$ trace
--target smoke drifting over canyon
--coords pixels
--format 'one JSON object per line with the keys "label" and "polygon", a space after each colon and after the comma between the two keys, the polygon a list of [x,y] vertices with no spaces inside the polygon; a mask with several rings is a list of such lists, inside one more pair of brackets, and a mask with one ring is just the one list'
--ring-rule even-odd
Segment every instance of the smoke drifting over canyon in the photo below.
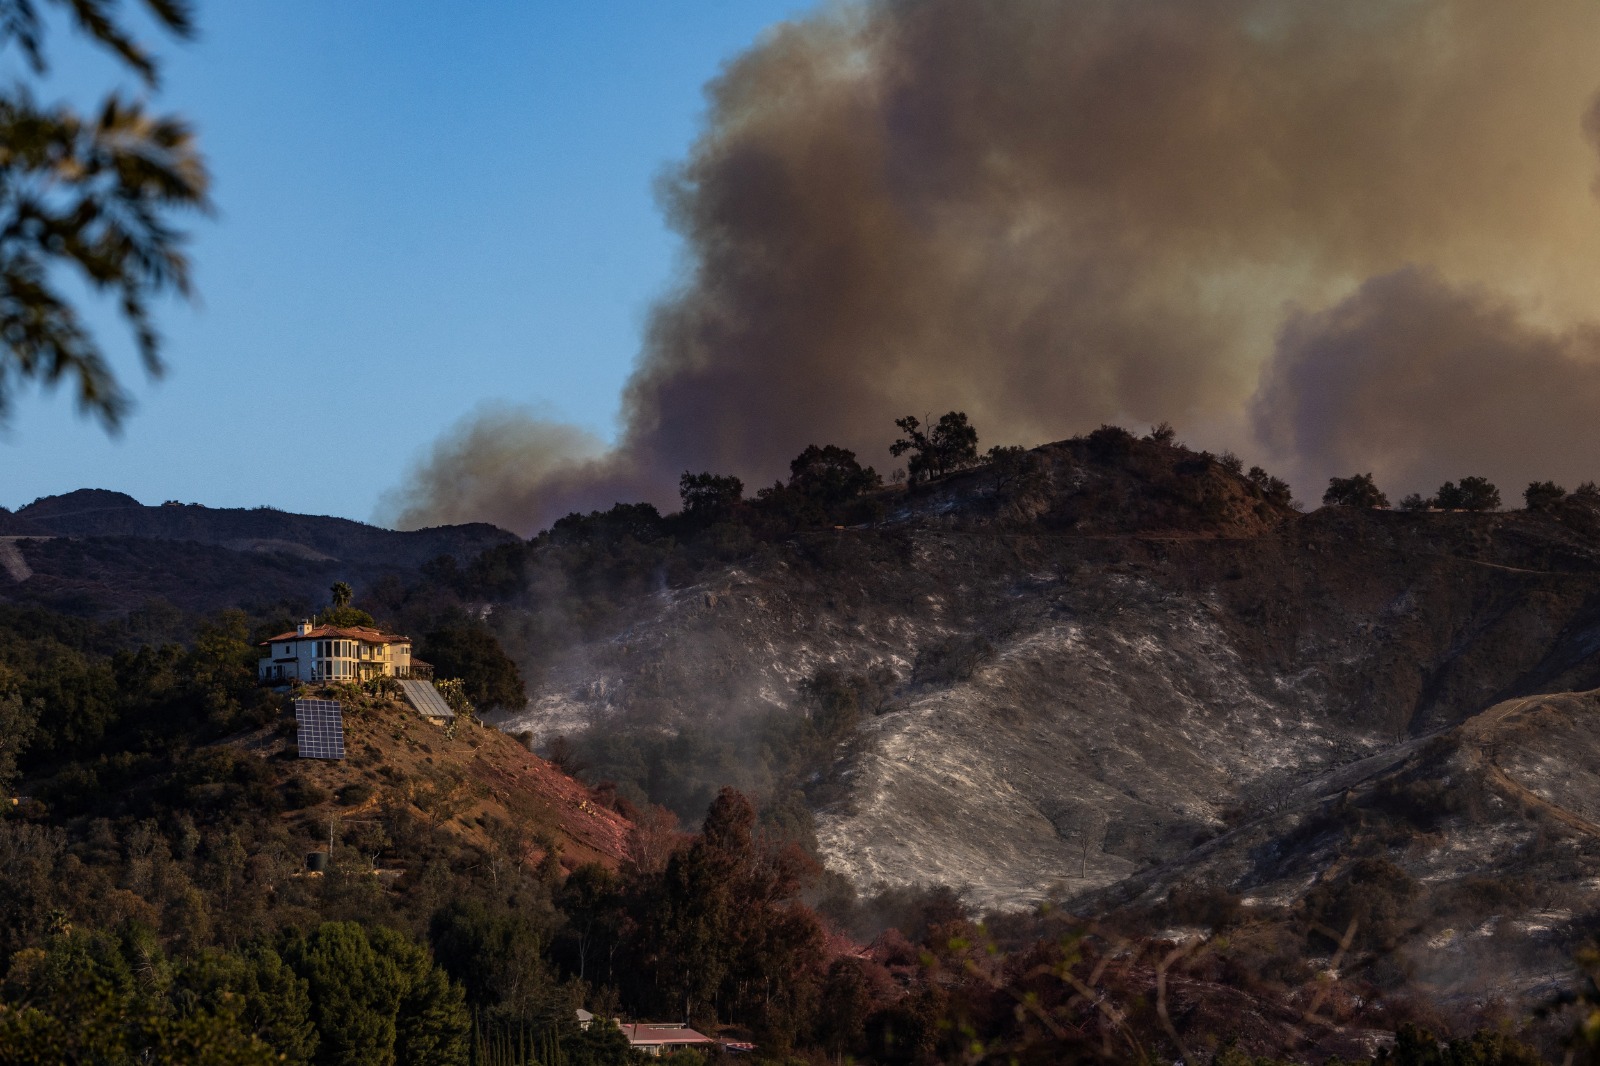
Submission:
{"label": "smoke drifting over canyon", "polygon": [[1600,228],[1592,104],[1600,84],[1600,8],[1584,0],[1515,5],[1496,0],[880,0],[840,6],[774,29],[711,84],[707,129],[665,186],[664,206],[687,245],[686,273],[652,313],[639,362],[623,396],[623,430],[615,450],[601,453],[590,438],[504,409],[466,420],[425,459],[389,516],[411,526],[484,518],[527,534],[565,511],[643,497],[670,504],[684,469],[737,473],[753,486],[771,481],[807,443],[841,443],[883,468],[894,416],[964,408],[990,443],[1042,443],[1117,420],[1133,426],[1171,419],[1193,443],[1232,448],[1287,473],[1309,500],[1328,474],[1372,470],[1393,494],[1478,472],[1502,479],[1509,497],[1531,478],[1600,479],[1600,317],[1589,323],[1600,280]]}

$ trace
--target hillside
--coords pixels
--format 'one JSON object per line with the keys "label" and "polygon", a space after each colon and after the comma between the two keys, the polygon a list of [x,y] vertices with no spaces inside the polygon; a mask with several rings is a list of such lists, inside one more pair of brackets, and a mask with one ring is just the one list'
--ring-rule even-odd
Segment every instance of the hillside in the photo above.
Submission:
{"label": "hillside", "polygon": [[495,545],[517,540],[513,534],[483,523],[400,532],[333,517],[302,515],[269,508],[221,509],[192,504],[143,505],[129,495],[105,490],[87,489],[39,499],[17,510],[14,515],[46,535],[83,537],[122,536],[223,546],[234,550],[289,554],[312,560],[339,561],[365,566],[381,563],[395,567],[415,567],[444,554],[464,560]]}
{"label": "hillside", "polygon": [[1321,922],[1338,932],[1358,918],[1350,970],[1381,965],[1392,983],[1402,978],[1422,984],[1439,1002],[1469,1008],[1495,1001],[1530,1004],[1552,1001],[1571,982],[1573,950],[1600,931],[1600,784],[1593,769],[1600,761],[1600,691],[1515,698],[1495,705],[1457,725],[1316,776],[1242,814],[1229,830],[1170,860],[1080,902],[1085,908],[1154,907],[1159,914],[1176,885],[1225,887],[1256,920],[1254,931],[1235,939],[1241,947],[1283,925]]}
{"label": "hillside", "polygon": [[[1046,1047],[1163,1046],[1188,1062],[1195,1048],[1321,1058],[1371,1055],[1409,1021],[1457,1036],[1507,1023],[1548,1051],[1566,1020],[1524,1025],[1532,1008],[1572,986],[1574,954],[1600,927],[1600,792],[1594,724],[1600,708],[1600,501],[1572,494],[1543,510],[1487,513],[1294,508],[1281,481],[1169,442],[1102,430],[915,487],[880,488],[822,511],[775,491],[706,519],[635,505],[565,520],[533,542],[506,541],[463,563],[393,573],[356,600],[412,633],[443,625],[475,642],[493,635],[520,663],[532,699],[493,730],[461,724],[453,737],[384,697],[347,689],[348,761],[298,760],[283,699],[253,686],[251,618],[108,610],[118,597],[142,604],[174,588],[196,614],[268,589],[344,578],[329,562],[131,535],[5,540],[32,574],[10,583],[12,646],[0,649],[0,714],[49,709],[22,760],[23,788],[42,805],[0,825],[0,845],[43,857],[11,868],[0,924],[13,946],[44,944],[51,907],[101,931],[143,921],[183,950],[189,912],[227,914],[245,932],[207,931],[217,942],[261,944],[348,913],[425,938],[476,1002],[543,1026],[592,990],[666,1017],[689,995],[713,996],[690,1013],[891,1063],[901,1027],[945,1032],[955,1010],[974,1010],[1003,1047],[1035,1048],[1042,1032],[1011,1013],[1014,996],[1033,995],[1067,1025]],[[1073,984],[1035,980],[1051,954],[1132,1022],[1085,1028],[1098,1010]],[[537,990],[518,1007],[473,953],[497,953]],[[714,945],[731,953],[715,993],[679,960]],[[174,872],[151,874],[136,840],[158,829]],[[779,950],[791,1001],[756,993]],[[838,1045],[829,1033],[856,1009],[875,1020]],[[740,938],[702,935],[737,913],[753,923]],[[647,804],[664,803],[702,837],[681,834]],[[334,834],[328,874],[304,869]],[[512,738],[535,732],[550,763]],[[748,916],[733,896],[767,901]],[[813,883],[807,851],[827,867]]]}
{"label": "hillside", "polygon": [[[1429,890],[1413,897],[1417,907],[1476,878],[1535,878],[1551,889],[1500,914],[1505,939],[1547,938],[1521,973],[1529,988],[1554,979],[1600,904],[1585,880],[1600,875],[1585,829],[1518,793],[1510,763],[1452,762],[1438,745],[1462,744],[1464,724],[1505,700],[1600,687],[1600,501],[1572,495],[1548,512],[1297,511],[1266,498],[1259,485],[1207,457],[1147,439],[1108,449],[1083,439],[1040,448],[1032,476],[1020,483],[984,468],[909,494],[887,489],[882,521],[796,536],[631,602],[605,632],[559,649],[520,649],[538,683],[529,710],[506,725],[575,738],[594,778],[631,782],[655,800],[688,806],[703,786],[677,766],[698,761],[751,789],[796,787],[813,814],[820,856],[860,892],[920,884],[959,885],[978,906],[1022,907],[1057,898],[1094,910],[1110,901],[1149,902],[1177,885],[1198,884],[1302,913],[1307,895],[1371,842],[1359,832],[1324,840],[1295,820],[1322,817],[1315,802],[1281,824],[1248,822],[1266,808],[1288,812],[1296,789],[1349,776],[1382,796],[1480,791],[1488,812],[1427,830],[1378,851]],[[817,719],[817,679],[852,685],[852,727],[792,786],[769,773],[773,722]],[[1584,745],[1542,740],[1515,764],[1589,797]],[[1575,697],[1516,735],[1539,738],[1592,700]],[[1567,864],[1553,882],[1541,864],[1557,851]],[[503,632],[516,633],[515,611],[502,607]],[[1211,842],[1249,838],[1235,853]],[[1591,797],[1567,809],[1582,820]],[[1443,936],[1426,922],[1413,935]]]}
{"label": "hillside", "polygon": [[388,576],[409,576],[425,563],[443,556],[464,562],[495,546],[518,543],[516,536],[483,523],[398,533],[340,518],[292,514],[268,508],[216,509],[194,504],[147,506],[124,494],[94,488],[39,499],[15,512],[0,512],[0,601],[40,604],[73,614],[110,615],[136,609],[155,599],[201,614],[235,606],[264,611],[284,603],[319,604],[332,581],[343,580],[364,588]]}
{"label": "hillside", "polygon": [[[629,822],[613,810],[598,803],[587,788],[540,759],[512,736],[464,721],[451,733],[421,717],[405,701],[352,695],[348,690],[328,690],[321,695],[345,697],[346,761],[297,759],[293,730],[287,721],[223,742],[235,749],[280,765],[286,780],[292,776],[298,797],[314,801],[282,816],[316,839],[329,823],[344,824],[391,818],[401,809],[488,855],[500,850],[520,862],[536,864],[553,850],[565,870],[595,861],[615,869],[627,854]],[[375,865],[402,871],[413,865],[401,851],[378,852]]]}

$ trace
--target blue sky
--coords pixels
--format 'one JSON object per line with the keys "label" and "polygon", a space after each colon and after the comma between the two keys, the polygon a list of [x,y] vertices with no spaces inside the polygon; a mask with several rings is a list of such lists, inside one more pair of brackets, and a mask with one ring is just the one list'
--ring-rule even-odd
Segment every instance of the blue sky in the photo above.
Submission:
{"label": "blue sky", "polygon": [[[486,401],[537,405],[608,437],[649,304],[671,284],[679,245],[656,210],[652,182],[691,145],[704,111],[703,85],[768,27],[811,6],[791,0],[597,0],[581,4],[498,2],[444,6],[419,0],[276,0],[270,4],[202,2],[200,39],[189,44],[161,42],[166,77],[156,104],[193,120],[213,173],[216,216],[192,223],[199,306],[172,304],[161,311],[170,373],[153,384],[136,368],[122,327],[105,315],[101,331],[138,403],[118,438],[77,415],[66,393],[23,392],[0,436],[0,505],[16,508],[39,496],[90,486],[122,490],[150,504],[170,499],[220,506],[263,505],[370,520],[379,499],[441,431]],[[122,77],[112,65],[57,36],[49,43],[55,66],[40,95],[90,103]]]}

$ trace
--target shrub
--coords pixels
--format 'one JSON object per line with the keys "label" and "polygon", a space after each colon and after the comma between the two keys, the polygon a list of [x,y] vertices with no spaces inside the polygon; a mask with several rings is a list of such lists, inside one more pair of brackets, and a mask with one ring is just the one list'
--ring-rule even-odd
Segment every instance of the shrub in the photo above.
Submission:
{"label": "shrub", "polygon": [[1524,500],[1528,510],[1550,510],[1566,498],[1566,491],[1551,481],[1531,482],[1524,491]]}
{"label": "shrub", "polygon": [[980,664],[994,652],[994,648],[986,638],[975,634],[962,634],[943,638],[919,650],[912,669],[912,683],[918,685],[930,685],[959,682],[971,677]]}
{"label": "shrub", "polygon": [[1287,482],[1280,478],[1270,475],[1261,466],[1252,466],[1246,475],[1247,479],[1260,491],[1267,502],[1281,506],[1292,506],[1292,492]]}
{"label": "shrub", "polygon": [[1415,881],[1401,868],[1384,859],[1362,858],[1351,863],[1344,875],[1334,884],[1321,883],[1306,894],[1304,905],[1311,932],[1318,942],[1331,947],[1345,932],[1351,922],[1356,922],[1354,946],[1379,950],[1391,950],[1408,927],[1409,907],[1417,891]]}
{"label": "shrub", "polygon": [[1090,433],[1087,438],[1090,455],[1095,459],[1104,462],[1111,462],[1124,458],[1131,452],[1135,439],[1131,433],[1119,426],[1105,424]]}
{"label": "shrub", "polygon": [[1399,507],[1402,511],[1417,512],[1426,511],[1436,507],[1437,501],[1430,497],[1424,497],[1418,493],[1410,493],[1401,500]]}
{"label": "shrub", "polygon": [[1175,925],[1200,926],[1219,931],[1237,924],[1241,915],[1241,906],[1239,897],[1223,889],[1211,886],[1179,884],[1170,889],[1166,903],[1166,915]]}
{"label": "shrub", "polygon": [[290,809],[301,809],[322,804],[330,798],[328,792],[301,776],[295,775],[286,782],[283,788],[284,797]]}

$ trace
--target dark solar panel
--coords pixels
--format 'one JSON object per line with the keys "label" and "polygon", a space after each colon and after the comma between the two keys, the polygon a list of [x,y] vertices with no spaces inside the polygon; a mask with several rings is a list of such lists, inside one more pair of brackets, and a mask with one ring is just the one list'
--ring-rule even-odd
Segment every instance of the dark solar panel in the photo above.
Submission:
{"label": "dark solar panel", "polygon": [[454,713],[431,682],[416,680],[402,680],[399,682],[406,698],[419,713],[428,718],[450,719],[455,717]]}
{"label": "dark solar panel", "polygon": [[314,699],[298,699],[294,701],[297,728],[299,756],[303,758],[345,759],[344,732],[342,718],[342,706],[338,701]]}

